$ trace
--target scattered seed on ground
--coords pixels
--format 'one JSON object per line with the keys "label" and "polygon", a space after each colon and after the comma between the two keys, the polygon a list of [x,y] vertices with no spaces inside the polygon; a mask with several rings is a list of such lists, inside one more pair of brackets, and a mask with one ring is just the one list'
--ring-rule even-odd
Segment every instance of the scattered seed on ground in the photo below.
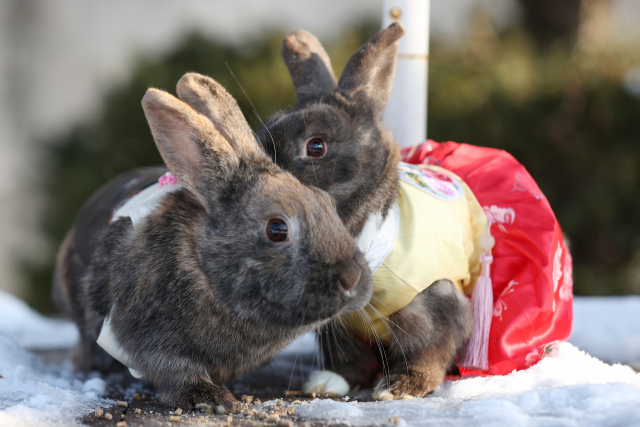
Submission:
{"label": "scattered seed on ground", "polygon": [[142,412],[140,408],[136,408],[134,412],[137,414],[140,414]]}
{"label": "scattered seed on ground", "polygon": [[97,417],[103,417],[101,416],[105,413],[104,412],[102,408],[99,408],[95,411],[94,415]]}
{"label": "scattered seed on ground", "polygon": [[117,401],[116,404],[119,407],[123,407],[127,408],[128,406],[128,402],[124,401]]}
{"label": "scattered seed on ground", "polygon": [[119,421],[116,425],[116,427],[127,427],[127,422],[125,421]]}
{"label": "scattered seed on ground", "polygon": [[179,409],[176,409],[175,414],[179,416],[180,415],[184,412],[183,411],[181,408],[177,408]]}
{"label": "scattered seed on ground", "polygon": [[141,400],[141,396],[137,393],[135,393],[133,397],[134,399],[135,400],[139,400],[137,401]]}
{"label": "scattered seed on ground", "polygon": [[168,417],[171,422],[180,422],[181,420],[180,416],[172,415]]}
{"label": "scattered seed on ground", "polygon": [[105,419],[111,421],[113,417],[111,413],[105,413],[104,416]]}

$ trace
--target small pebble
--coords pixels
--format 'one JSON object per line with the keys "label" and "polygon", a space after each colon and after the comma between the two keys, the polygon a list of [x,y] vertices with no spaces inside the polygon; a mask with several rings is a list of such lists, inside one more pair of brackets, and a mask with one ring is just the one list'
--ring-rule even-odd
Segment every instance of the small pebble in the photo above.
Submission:
{"label": "small pebble", "polygon": [[169,420],[172,422],[180,422],[181,420],[180,416],[173,415],[169,417]]}
{"label": "small pebble", "polygon": [[104,416],[105,419],[111,421],[113,417],[111,413],[105,413]]}
{"label": "small pebble", "polygon": [[175,412],[175,414],[179,416],[180,415],[182,414],[183,410],[180,408],[178,408]]}
{"label": "small pebble", "polygon": [[135,393],[133,397],[134,399],[135,400],[139,400],[137,401],[141,400],[141,396],[137,393]]}
{"label": "small pebble", "polygon": [[125,415],[123,412],[120,416],[120,420],[124,420],[125,416]]}
{"label": "small pebble", "polygon": [[124,401],[117,401],[116,404],[119,407],[123,407],[127,408],[128,406],[128,402]]}
{"label": "small pebble", "polygon": [[103,417],[101,416],[105,413],[104,412],[102,408],[98,408],[95,412],[94,416],[95,415],[97,417]]}
{"label": "small pebble", "polygon": [[127,422],[125,421],[119,421],[116,425],[116,427],[127,427]]}
{"label": "small pebble", "polygon": [[136,408],[134,412],[137,414],[140,414],[142,412],[140,408]]}

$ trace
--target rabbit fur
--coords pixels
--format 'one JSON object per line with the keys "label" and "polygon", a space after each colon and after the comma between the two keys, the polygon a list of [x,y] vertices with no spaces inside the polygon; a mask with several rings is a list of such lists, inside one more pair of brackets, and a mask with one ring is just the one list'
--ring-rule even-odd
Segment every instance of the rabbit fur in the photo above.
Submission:
{"label": "rabbit fur", "polygon": [[[391,133],[382,127],[380,116],[389,98],[395,69],[399,38],[405,33],[401,24],[396,23],[379,32],[350,58],[339,80],[335,78],[328,55],[315,37],[304,31],[293,32],[284,39],[281,52],[292,78],[296,91],[297,105],[287,111],[281,111],[269,118],[259,130],[258,137],[268,155],[281,167],[290,172],[306,185],[327,191],[335,199],[338,214],[354,237],[358,236],[370,215],[380,214],[385,217],[398,195],[398,174],[399,148]],[[439,280],[423,291],[408,305],[390,316],[388,323],[395,340],[388,348],[371,345],[334,322],[331,328],[324,328],[320,339],[325,356],[325,365],[346,379],[350,388],[377,384],[372,397],[379,400],[397,399],[430,394],[443,381],[448,369],[469,338],[473,322],[472,309],[468,300],[449,280]],[[321,139],[327,147],[323,157],[315,158],[306,151],[307,144],[315,138]],[[322,381],[307,386],[307,392],[323,390],[330,394],[343,394],[327,388]],[[386,375],[379,380],[381,367]]]}
{"label": "rabbit fur", "polygon": [[[178,99],[162,90],[149,89],[141,102],[155,142],[166,164],[183,187],[166,195],[141,224],[134,227],[129,216],[108,223],[115,208],[130,195],[155,181],[167,170],[162,167],[141,169],[122,175],[103,186],[87,201],[59,251],[54,281],[54,300],[78,324],[82,338],[75,355],[76,366],[85,370],[97,369],[105,371],[123,367],[95,343],[107,315],[118,343],[133,359],[138,370],[159,389],[161,401],[189,409],[203,403],[222,413],[232,411],[237,400],[221,384],[263,364],[295,338],[316,329],[338,314],[363,307],[372,295],[371,276],[363,256],[337,214],[334,201],[324,191],[304,186],[289,173],[276,166],[263,152],[234,99],[213,79],[189,72],[177,84]],[[267,236],[267,223],[275,217],[288,225],[287,240],[273,243]]]}

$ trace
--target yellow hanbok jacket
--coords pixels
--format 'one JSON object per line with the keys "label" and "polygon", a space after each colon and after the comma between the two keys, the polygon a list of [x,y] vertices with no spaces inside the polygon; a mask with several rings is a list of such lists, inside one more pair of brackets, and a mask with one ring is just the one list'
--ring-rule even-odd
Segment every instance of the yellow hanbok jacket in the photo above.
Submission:
{"label": "yellow hanbok jacket", "polygon": [[421,292],[437,280],[447,279],[453,282],[460,291],[470,295],[480,270],[479,260],[482,250],[478,241],[487,231],[487,219],[479,203],[467,185],[456,174],[436,166],[399,163],[400,182],[398,200],[383,222],[379,215],[372,215],[357,240],[360,248],[364,253],[373,274],[374,292],[369,305],[362,312],[348,313],[342,316],[341,321],[346,327],[364,339],[389,345],[392,341],[392,336],[387,327],[390,315],[406,306]]}

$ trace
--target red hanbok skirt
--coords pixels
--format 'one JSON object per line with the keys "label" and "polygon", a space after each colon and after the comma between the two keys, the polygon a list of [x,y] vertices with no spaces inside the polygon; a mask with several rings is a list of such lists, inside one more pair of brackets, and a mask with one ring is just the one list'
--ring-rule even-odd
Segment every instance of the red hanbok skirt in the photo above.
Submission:
{"label": "red hanbok skirt", "polygon": [[485,372],[460,368],[461,376],[478,375],[502,375],[534,365],[553,348],[552,344],[568,339],[572,331],[573,301],[572,258],[565,244],[560,226],[546,198],[524,167],[508,153],[502,150],[452,142],[437,143],[430,140],[416,147],[407,147],[402,150],[403,161],[414,164],[434,164],[452,171],[465,181],[477,198],[487,215],[496,242],[492,251],[493,259],[491,270],[494,303],[488,354],[489,368]]}

